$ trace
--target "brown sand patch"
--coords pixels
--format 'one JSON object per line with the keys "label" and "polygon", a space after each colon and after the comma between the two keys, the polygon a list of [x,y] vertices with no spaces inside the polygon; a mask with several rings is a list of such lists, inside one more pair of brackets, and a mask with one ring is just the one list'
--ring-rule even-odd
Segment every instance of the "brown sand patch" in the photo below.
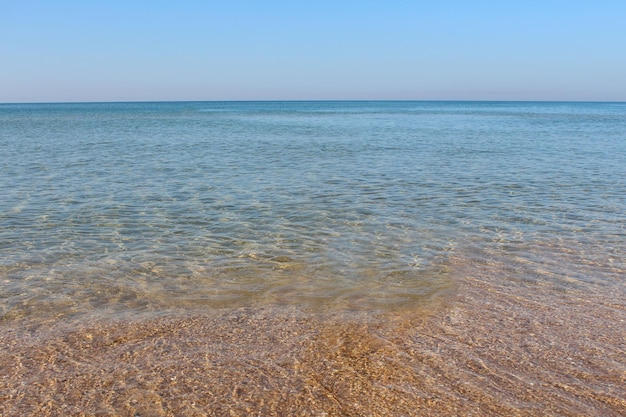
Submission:
{"label": "brown sand patch", "polygon": [[226,310],[203,314],[111,321],[101,320],[67,321],[45,330],[6,324],[0,337],[0,414],[4,416],[228,416],[232,415],[387,416],[489,416],[621,416],[626,414],[626,297],[622,287],[561,291],[534,283],[503,284],[478,266],[466,271],[455,299],[428,314],[400,312],[383,314],[357,313],[308,313],[291,307]]}

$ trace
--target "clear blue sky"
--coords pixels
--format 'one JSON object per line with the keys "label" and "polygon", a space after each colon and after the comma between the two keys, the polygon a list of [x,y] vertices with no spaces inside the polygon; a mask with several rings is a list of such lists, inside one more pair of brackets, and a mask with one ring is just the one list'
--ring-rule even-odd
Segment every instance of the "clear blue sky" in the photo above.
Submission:
{"label": "clear blue sky", "polygon": [[378,1],[324,0],[257,1],[129,0],[90,1],[86,0],[0,0],[0,102],[187,100],[364,99],[587,100],[626,100],[626,0],[466,0],[382,0]]}

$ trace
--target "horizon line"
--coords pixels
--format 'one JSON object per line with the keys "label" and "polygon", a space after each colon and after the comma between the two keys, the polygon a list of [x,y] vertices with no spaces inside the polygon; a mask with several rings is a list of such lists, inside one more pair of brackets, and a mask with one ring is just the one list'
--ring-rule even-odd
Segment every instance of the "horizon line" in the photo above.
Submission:
{"label": "horizon line", "polygon": [[167,103],[244,103],[265,102],[269,103],[274,102],[291,102],[295,103],[299,102],[303,103],[308,102],[460,102],[507,103],[617,103],[626,103],[626,100],[576,100],[568,99],[564,100],[542,99],[527,99],[521,100],[491,99],[209,99],[205,100],[103,100],[99,101],[95,100],[75,101],[14,101],[0,102],[0,105],[33,104],[111,104]]}

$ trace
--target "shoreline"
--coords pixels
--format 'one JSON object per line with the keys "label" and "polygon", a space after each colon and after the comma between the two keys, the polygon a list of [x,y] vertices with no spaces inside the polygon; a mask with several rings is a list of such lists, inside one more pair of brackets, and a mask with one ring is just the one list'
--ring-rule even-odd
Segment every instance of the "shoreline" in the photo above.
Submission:
{"label": "shoreline", "polygon": [[427,311],[386,313],[350,312],[310,313],[294,307],[245,308],[132,320],[59,323],[46,331],[30,332],[5,323],[1,342],[0,414],[6,417],[22,415],[127,415],[131,416],[220,415],[404,415],[415,416],[486,415],[620,416],[626,409],[626,347],[622,337],[626,328],[626,295],[621,285],[563,291],[533,282],[504,282],[497,272],[504,266],[489,263],[460,267],[457,293],[448,301]]}

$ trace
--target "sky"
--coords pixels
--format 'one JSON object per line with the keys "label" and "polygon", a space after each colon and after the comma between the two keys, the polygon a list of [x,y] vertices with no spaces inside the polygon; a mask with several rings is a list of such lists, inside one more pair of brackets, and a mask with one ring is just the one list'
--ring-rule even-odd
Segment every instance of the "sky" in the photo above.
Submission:
{"label": "sky", "polygon": [[207,100],[519,100],[626,101],[626,1],[622,0],[455,0],[382,0],[378,1],[326,0],[220,0],[110,0],[106,1],[64,0],[0,0],[0,102],[162,101]]}

